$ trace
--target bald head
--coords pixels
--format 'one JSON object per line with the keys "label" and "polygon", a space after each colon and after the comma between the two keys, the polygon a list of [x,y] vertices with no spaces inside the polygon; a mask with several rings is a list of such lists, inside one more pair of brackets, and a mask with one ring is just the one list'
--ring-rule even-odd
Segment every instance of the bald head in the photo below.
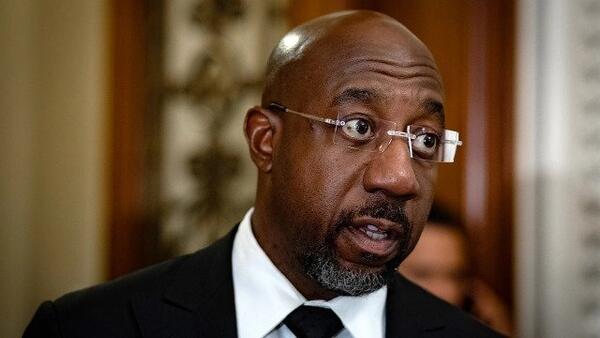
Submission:
{"label": "bald head", "polygon": [[271,102],[284,102],[294,107],[314,90],[314,81],[323,83],[321,76],[335,76],[336,72],[349,70],[339,69],[348,67],[347,61],[355,63],[372,58],[373,54],[377,54],[383,61],[406,67],[420,65],[429,66],[442,86],[433,57],[427,47],[411,32],[399,22],[389,16],[373,11],[353,10],[333,13],[314,19],[295,28],[283,37],[272,52],[268,61],[266,78],[262,101],[263,108]]}

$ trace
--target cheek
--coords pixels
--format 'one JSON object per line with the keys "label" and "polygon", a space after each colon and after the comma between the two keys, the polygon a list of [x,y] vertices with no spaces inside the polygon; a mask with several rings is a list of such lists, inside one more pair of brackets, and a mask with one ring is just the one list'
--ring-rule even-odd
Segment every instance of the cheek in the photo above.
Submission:
{"label": "cheek", "polygon": [[[272,178],[273,203],[277,203],[277,209],[281,219],[287,219],[287,223],[294,223],[298,236],[316,235],[327,232],[327,225],[331,224],[338,206],[344,195],[348,185],[348,175],[352,175],[352,170],[348,170],[347,165],[331,145],[321,142],[318,137],[313,138],[299,137],[290,140],[283,146],[279,148],[274,159]],[[309,227],[316,230],[309,232],[305,230]]]}
{"label": "cheek", "polygon": [[417,228],[416,225],[420,225],[419,229],[422,229],[427,219],[434,199],[435,191],[434,189],[437,178],[437,167],[434,167],[428,168],[426,167],[418,169],[417,179],[419,182],[420,191],[418,196],[413,200],[415,205],[415,212],[414,216],[415,228]]}
{"label": "cheek", "polygon": [[317,147],[306,147],[302,154],[295,157],[292,153],[287,160],[288,165],[285,173],[282,173],[282,177],[288,186],[289,192],[294,194],[295,202],[302,203],[302,206],[308,207],[323,216],[331,216],[355,183],[353,177],[355,172],[344,159],[330,147],[324,146]]}
{"label": "cheek", "polygon": [[426,201],[430,201],[433,200],[434,192],[434,188],[437,181],[438,171],[438,164],[424,163],[423,164],[415,162],[413,166],[413,169],[419,183],[420,190],[420,198]]}

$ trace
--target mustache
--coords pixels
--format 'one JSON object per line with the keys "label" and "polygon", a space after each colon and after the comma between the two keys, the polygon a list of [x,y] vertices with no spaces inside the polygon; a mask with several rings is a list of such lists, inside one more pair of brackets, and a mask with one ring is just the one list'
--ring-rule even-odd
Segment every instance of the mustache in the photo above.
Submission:
{"label": "mustache", "polygon": [[353,213],[354,216],[366,216],[374,218],[383,219],[406,226],[410,226],[410,222],[404,208],[404,203],[393,202],[388,200],[380,199],[378,200],[370,200],[362,207]]}
{"label": "mustache", "polygon": [[334,228],[336,232],[340,231],[351,223],[354,218],[361,216],[365,216],[380,219],[384,219],[394,223],[402,225],[402,229],[410,231],[413,229],[405,210],[403,202],[392,201],[381,198],[367,200],[364,205],[341,213],[342,214]]}

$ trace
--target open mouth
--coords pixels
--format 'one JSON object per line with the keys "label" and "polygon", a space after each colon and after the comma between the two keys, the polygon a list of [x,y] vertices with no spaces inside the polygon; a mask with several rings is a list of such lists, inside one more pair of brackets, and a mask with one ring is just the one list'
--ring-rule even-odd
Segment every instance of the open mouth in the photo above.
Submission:
{"label": "open mouth", "polygon": [[351,224],[343,229],[338,239],[338,248],[340,256],[348,261],[355,263],[376,266],[384,264],[393,258],[398,254],[403,227],[401,225],[382,219],[376,219],[368,217],[360,217],[357,219],[353,220]]}
{"label": "open mouth", "polygon": [[370,224],[367,224],[369,225],[359,227],[358,230],[359,230],[366,234],[370,239],[378,241],[381,240],[388,238],[389,236],[388,232],[382,230],[378,227],[374,225]]}

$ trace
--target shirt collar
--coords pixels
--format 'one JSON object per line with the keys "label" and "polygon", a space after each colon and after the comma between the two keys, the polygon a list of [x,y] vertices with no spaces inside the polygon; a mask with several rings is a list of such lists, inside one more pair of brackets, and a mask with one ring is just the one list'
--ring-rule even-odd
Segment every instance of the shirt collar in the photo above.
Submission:
{"label": "shirt collar", "polygon": [[387,287],[382,288],[370,294],[356,297],[346,296],[337,297],[329,301],[319,300],[307,301],[303,295],[298,291],[276,267],[261,248],[253,234],[251,224],[251,216],[254,209],[250,209],[243,218],[233,243],[232,262],[235,302],[238,333],[240,338],[251,338],[264,337],[270,332],[277,328],[286,316],[296,308],[303,304],[331,308],[341,320],[345,327],[354,338],[371,337],[384,337],[385,325],[385,303],[387,295]]}

